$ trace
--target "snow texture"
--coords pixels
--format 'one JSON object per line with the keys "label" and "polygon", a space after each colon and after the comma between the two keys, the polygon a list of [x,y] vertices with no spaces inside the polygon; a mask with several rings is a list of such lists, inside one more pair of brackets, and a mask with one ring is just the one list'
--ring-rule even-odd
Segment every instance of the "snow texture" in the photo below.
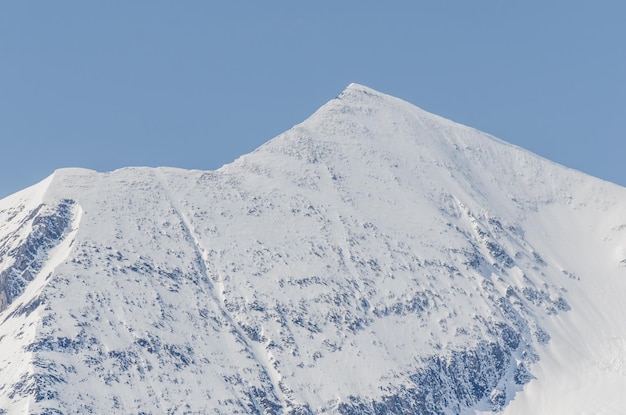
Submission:
{"label": "snow texture", "polygon": [[558,165],[488,135],[428,113],[405,102],[354,83],[301,124],[216,171],[192,171],[169,168],[127,168],[104,174],[82,169],[61,169],[40,183],[0,201],[0,413],[11,414],[200,414],[473,414],[477,413],[534,414],[619,413],[626,405],[626,302],[626,189]]}

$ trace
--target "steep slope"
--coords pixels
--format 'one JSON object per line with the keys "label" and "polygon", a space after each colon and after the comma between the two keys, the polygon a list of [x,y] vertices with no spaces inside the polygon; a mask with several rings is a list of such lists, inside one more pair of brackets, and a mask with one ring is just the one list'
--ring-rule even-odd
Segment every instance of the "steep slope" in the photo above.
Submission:
{"label": "steep slope", "polygon": [[133,168],[104,173],[76,169],[60,170],[40,184],[0,201],[0,305],[0,346],[6,353],[0,361],[0,407],[7,413],[84,413],[451,414],[502,411],[509,413],[614,413],[626,403],[618,392],[625,388],[626,308],[621,300],[626,285],[626,190],[557,165],[480,132],[427,113],[396,98],[353,84],[309,119],[233,163],[215,171]]}

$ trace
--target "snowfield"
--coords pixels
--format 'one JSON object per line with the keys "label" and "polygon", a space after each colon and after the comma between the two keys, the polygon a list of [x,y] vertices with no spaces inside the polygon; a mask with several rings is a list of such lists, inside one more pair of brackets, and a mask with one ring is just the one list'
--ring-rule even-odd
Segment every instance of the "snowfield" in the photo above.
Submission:
{"label": "snowfield", "polygon": [[478,131],[428,113],[408,103],[354,83],[307,120],[232,163],[212,172],[166,168],[128,168],[106,173],[80,169],[60,169],[40,183],[0,201],[0,413],[13,414],[208,414],[617,414],[626,404],[626,189],[564,167]]}

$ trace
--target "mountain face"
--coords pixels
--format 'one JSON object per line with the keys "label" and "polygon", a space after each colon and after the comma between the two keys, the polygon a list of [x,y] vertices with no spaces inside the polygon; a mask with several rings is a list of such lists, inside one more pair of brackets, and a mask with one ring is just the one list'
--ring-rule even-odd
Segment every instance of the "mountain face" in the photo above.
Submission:
{"label": "mountain face", "polygon": [[106,173],[77,169],[61,169],[40,183],[0,201],[0,414],[65,414],[467,414],[499,412],[513,414],[619,413],[626,405],[626,189],[570,170],[485,134],[425,112],[402,101],[354,83],[301,124],[217,171],[191,171],[168,168],[128,168]]}

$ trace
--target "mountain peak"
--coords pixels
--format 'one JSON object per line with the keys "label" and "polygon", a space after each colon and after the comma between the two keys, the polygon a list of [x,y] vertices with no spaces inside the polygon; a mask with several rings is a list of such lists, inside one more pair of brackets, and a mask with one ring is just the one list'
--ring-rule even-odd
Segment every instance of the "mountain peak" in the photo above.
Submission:
{"label": "mountain peak", "polygon": [[277,170],[274,174],[305,180],[304,175],[324,177],[322,170],[332,171],[331,176],[353,181],[354,186],[363,181],[364,171],[368,177],[376,172],[380,179],[378,185],[386,185],[396,189],[398,185],[436,190],[444,182],[449,190],[470,206],[498,203],[510,206],[512,200],[528,200],[538,197],[553,198],[553,185],[544,180],[546,186],[538,186],[536,176],[525,171],[535,169],[553,173],[554,177],[562,176],[562,168],[527,151],[504,142],[487,134],[427,112],[410,103],[359,84],[352,83],[336,99],[332,99],[306,120],[262,146],[253,153],[240,158],[256,169]]}
{"label": "mountain peak", "polygon": [[382,93],[367,86],[361,84],[355,83],[350,83],[342,92],[339,97],[350,95],[363,95],[372,97],[373,96],[379,96],[386,95]]}
{"label": "mountain peak", "polygon": [[214,172],[160,168],[125,168],[104,174],[82,169],[61,169],[40,184],[0,202],[0,346],[6,357],[0,360],[0,413],[17,413],[135,413],[368,414],[529,413],[618,412],[624,407],[626,316],[622,295],[626,287],[626,195],[625,190],[557,165],[480,132],[422,111],[410,103],[353,83],[305,121],[247,155]]}

